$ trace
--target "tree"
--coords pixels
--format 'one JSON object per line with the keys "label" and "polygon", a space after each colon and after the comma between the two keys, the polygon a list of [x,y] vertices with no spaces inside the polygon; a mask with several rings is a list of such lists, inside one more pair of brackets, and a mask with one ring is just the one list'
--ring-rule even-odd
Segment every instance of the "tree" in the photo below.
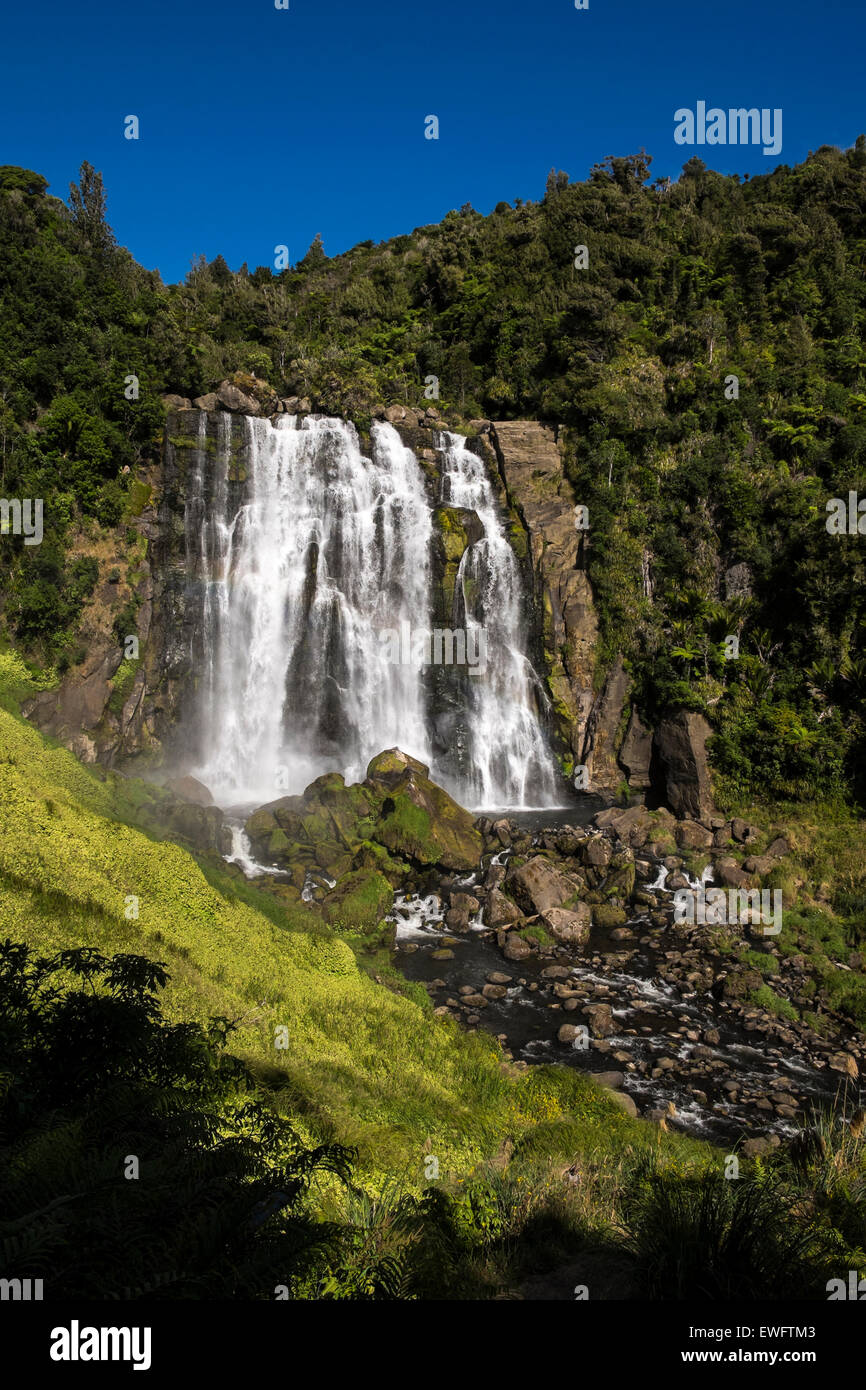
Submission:
{"label": "tree", "polygon": [[30,195],[42,195],[47,191],[48,181],[42,176],[32,171],[16,166],[5,165],[0,167],[0,191],[20,190]]}
{"label": "tree", "polygon": [[97,255],[103,256],[113,249],[116,243],[112,232],[107,222],[105,193],[102,176],[85,160],[80,167],[78,185],[70,183],[70,206],[74,222],[85,241]]}
{"label": "tree", "polygon": [[321,233],[317,233],[309,249],[304,257],[299,264],[301,269],[308,270],[314,270],[323,264],[328,258],[325,252]]}
{"label": "tree", "polygon": [[37,956],[29,946],[9,941],[0,944],[0,1049],[4,1070],[0,1106],[0,1275],[11,1278],[44,1278],[54,1298],[269,1298],[277,1283],[292,1286],[316,1271],[333,1275],[338,1228],[312,1215],[303,1198],[318,1173],[347,1183],[354,1152],[334,1143],[309,1148],[286,1120],[253,1093],[253,1082],[242,1063],[224,1049],[233,1027],[226,1019],[170,1024],[163,1019],[157,993],[169,982],[163,966],[136,955],[106,956],[89,947],[67,949],[50,958]]}

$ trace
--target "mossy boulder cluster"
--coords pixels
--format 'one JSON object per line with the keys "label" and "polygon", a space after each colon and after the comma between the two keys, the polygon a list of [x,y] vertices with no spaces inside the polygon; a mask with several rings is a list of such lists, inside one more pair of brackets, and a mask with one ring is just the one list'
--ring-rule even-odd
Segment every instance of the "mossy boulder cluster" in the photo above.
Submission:
{"label": "mossy boulder cluster", "polygon": [[409,885],[428,868],[467,873],[478,866],[484,844],[471,815],[429,778],[429,767],[394,748],[376,756],[369,764],[364,782],[347,786],[341,773],[329,773],[313,781],[301,795],[283,797],[256,810],[244,825],[256,858],[292,876],[290,892],[299,895],[308,884],[329,922],[372,928],[392,907],[394,889]]}

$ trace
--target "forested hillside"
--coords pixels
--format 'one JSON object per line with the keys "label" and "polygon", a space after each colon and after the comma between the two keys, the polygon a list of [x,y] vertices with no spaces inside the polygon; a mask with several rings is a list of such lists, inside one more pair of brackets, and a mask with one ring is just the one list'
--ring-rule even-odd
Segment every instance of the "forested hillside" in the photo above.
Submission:
{"label": "forested hillside", "polygon": [[[539,419],[563,428],[568,476],[589,513],[586,560],[602,625],[601,664],[621,649],[628,658],[641,708],[651,719],[672,706],[705,710],[718,731],[713,756],[733,796],[864,795],[863,561],[860,536],[827,533],[826,502],[866,487],[866,137],[847,153],[824,146],[801,165],[747,181],[718,175],[693,158],[676,184],[651,180],[648,156],[606,159],[580,184],[552,172],[541,202],[499,206],[487,217],[467,206],[435,225],[330,259],[318,239],[300,263],[279,272],[195,260],[184,285],[166,286],[114,243],[100,177],[86,164],[67,204],[49,195],[40,175],[8,166],[0,169],[0,487],[4,496],[45,498],[45,540],[32,548],[8,537],[2,548],[5,630],[32,660],[62,670],[80,658],[75,627],[97,569],[73,538],[89,527],[123,525],[137,468],[159,450],[165,392],[196,396],[238,372],[363,425],[382,404],[427,403],[431,377],[439,379],[438,410],[458,425],[474,417]],[[724,638],[739,636],[740,658],[726,661]],[[138,399],[130,399],[129,376],[139,379]]]}

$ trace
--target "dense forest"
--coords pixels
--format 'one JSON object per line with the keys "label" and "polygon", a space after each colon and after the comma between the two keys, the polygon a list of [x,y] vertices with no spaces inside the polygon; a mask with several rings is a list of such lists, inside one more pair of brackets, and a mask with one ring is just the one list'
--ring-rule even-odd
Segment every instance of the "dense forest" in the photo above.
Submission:
{"label": "dense forest", "polygon": [[[591,518],[586,558],[602,622],[601,664],[624,651],[641,707],[652,719],[668,708],[704,709],[718,730],[713,757],[733,793],[784,798],[864,794],[863,562],[858,535],[828,533],[826,503],[866,487],[866,137],[847,152],[823,146],[800,166],[745,180],[716,174],[693,157],[677,182],[651,179],[649,155],[605,159],[583,183],[551,171],[542,201],[499,205],[486,217],[465,206],[434,225],[330,258],[318,237],[300,263],[278,271],[195,259],[183,284],[168,286],[115,244],[100,175],[85,163],[67,204],[50,195],[40,175],[7,165],[0,171],[0,488],[5,496],[46,498],[45,540],[39,547],[4,546],[5,629],[30,659],[62,671],[77,660],[75,622],[96,576],[92,560],[70,554],[69,537],[79,524],[122,525],[137,467],[158,451],[166,391],[195,397],[236,373],[363,425],[383,403],[430,403],[457,426],[474,418],[538,418],[563,430],[568,473]],[[739,637],[739,659],[725,660],[729,635]],[[745,580],[725,583],[732,566]]]}

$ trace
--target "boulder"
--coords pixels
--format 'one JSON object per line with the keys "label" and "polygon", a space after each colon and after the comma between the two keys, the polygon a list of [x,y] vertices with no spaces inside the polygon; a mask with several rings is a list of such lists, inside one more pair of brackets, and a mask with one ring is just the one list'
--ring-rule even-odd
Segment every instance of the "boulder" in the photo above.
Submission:
{"label": "boulder", "polygon": [[542,856],[535,856],[508,876],[507,883],[510,893],[527,914],[543,913],[554,907],[560,907],[576,895],[576,887],[569,877],[557,870],[550,860]]}
{"label": "boulder", "polygon": [[599,829],[610,828],[620,840],[634,848],[641,848],[646,842],[653,822],[652,815],[644,805],[631,807],[625,810],[614,807],[607,809],[594,817],[594,823]]}
{"label": "boulder", "polygon": [[596,926],[603,929],[608,929],[623,926],[627,920],[627,912],[622,908],[605,904],[597,904],[592,907],[592,918]]}
{"label": "boulder", "polygon": [[507,960],[517,962],[525,959],[532,954],[532,949],[528,943],[515,933],[511,932],[507,936],[503,948],[503,954]]}
{"label": "boulder", "polygon": [[624,1092],[616,1090],[610,1090],[609,1094],[611,1099],[615,1101],[626,1114],[633,1118],[637,1118],[638,1114],[638,1110],[635,1102],[631,1096]]}
{"label": "boulder", "polygon": [[560,1043],[573,1046],[575,1042],[581,1035],[580,1030],[577,1026],[569,1024],[563,1024],[559,1029],[557,1033],[557,1039]]}
{"label": "boulder", "polygon": [[688,850],[696,850],[708,848],[713,844],[713,833],[695,821],[685,820],[678,823],[675,832],[676,843],[680,848]]}
{"label": "boulder", "polygon": [[214,800],[208,788],[197,779],[191,776],[184,776],[179,778],[170,780],[165,784],[167,789],[180,798],[201,806],[214,806]]}
{"label": "boulder", "polygon": [[591,911],[587,904],[580,902],[571,910],[555,907],[541,914],[542,921],[556,939],[561,942],[569,944],[584,944],[588,938],[591,924]]}
{"label": "boulder", "polygon": [[768,846],[765,852],[766,856],[773,858],[779,858],[791,853],[791,846],[786,838],[781,836],[774,839]]}
{"label": "boulder", "polygon": [[395,748],[371,759],[364,784],[379,803],[379,813],[373,837],[393,853],[420,863],[463,872],[477,868],[483,849],[483,841],[474,824],[472,815],[453,800],[445,790],[429,779],[429,768]]}
{"label": "boulder", "polygon": [[613,855],[613,847],[610,841],[603,836],[592,836],[584,843],[582,854],[583,861],[588,867],[603,868],[608,865]]}
{"label": "boulder", "polygon": [[750,888],[752,881],[750,875],[746,873],[733,860],[722,860],[716,866],[715,873],[721,884],[726,887],[743,888]]}
{"label": "boulder", "polygon": [[831,1069],[847,1076],[854,1081],[858,1080],[859,1074],[858,1062],[850,1053],[839,1052],[828,1057],[828,1065]]}
{"label": "boulder", "polygon": [[172,838],[184,841],[201,851],[215,851],[220,854],[229,853],[231,846],[231,831],[224,823],[222,813],[216,806],[204,806],[177,798],[168,802],[163,812],[163,829]]}
{"label": "boulder", "polygon": [[208,393],[195,399],[193,403],[194,407],[200,410],[209,411],[214,411],[218,409],[219,403],[216,393]]}
{"label": "boulder", "polygon": [[589,1018],[593,1037],[606,1038],[616,1032],[616,1025],[613,1019],[611,1006],[603,1003],[585,1006],[582,1010],[583,1014]]}
{"label": "boulder", "polygon": [[519,921],[522,917],[520,910],[516,905],[507,895],[497,888],[493,888],[490,892],[486,903],[484,916],[486,925],[493,928],[499,928]]}
{"label": "boulder", "polygon": [[256,400],[228,381],[222,381],[216,393],[217,401],[224,409],[230,412],[257,416],[261,414],[260,406]]}

